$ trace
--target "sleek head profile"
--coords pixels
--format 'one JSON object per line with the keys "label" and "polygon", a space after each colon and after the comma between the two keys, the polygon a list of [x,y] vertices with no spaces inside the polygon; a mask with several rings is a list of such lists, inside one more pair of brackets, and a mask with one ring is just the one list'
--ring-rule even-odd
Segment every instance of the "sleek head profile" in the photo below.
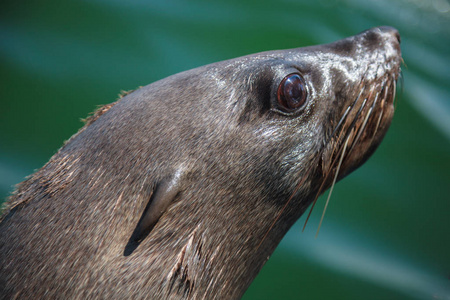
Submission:
{"label": "sleek head profile", "polygon": [[98,110],[74,136],[39,170],[18,186],[8,202],[0,223],[0,294],[8,298],[43,298],[218,299],[239,298],[254,279],[287,231],[321,193],[365,162],[381,142],[393,118],[395,89],[401,63],[400,38],[396,30],[389,27],[378,27],[330,44],[260,53],[215,63],[173,75],[129,93],[117,101]]}

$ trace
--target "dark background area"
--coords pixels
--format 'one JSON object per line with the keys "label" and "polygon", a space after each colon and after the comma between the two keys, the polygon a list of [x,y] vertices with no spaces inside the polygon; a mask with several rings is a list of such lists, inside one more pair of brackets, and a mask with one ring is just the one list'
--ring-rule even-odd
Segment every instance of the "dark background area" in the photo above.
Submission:
{"label": "dark background area", "polygon": [[403,90],[391,128],[379,149],[367,163],[336,186],[319,237],[314,237],[325,198],[320,198],[305,231],[301,233],[304,217],[291,230],[245,295],[245,299],[450,299],[450,200],[450,6],[447,0],[295,1],[121,1],[117,0],[65,1],[7,1],[0,3],[0,199],[4,200],[16,184],[45,163],[69,137],[82,126],[80,119],[85,117],[99,105],[113,102],[121,90],[130,90],[184,70],[214,62],[261,51],[290,48],[335,41],[375,26],[388,25],[396,27],[402,35],[402,49],[405,62]]}

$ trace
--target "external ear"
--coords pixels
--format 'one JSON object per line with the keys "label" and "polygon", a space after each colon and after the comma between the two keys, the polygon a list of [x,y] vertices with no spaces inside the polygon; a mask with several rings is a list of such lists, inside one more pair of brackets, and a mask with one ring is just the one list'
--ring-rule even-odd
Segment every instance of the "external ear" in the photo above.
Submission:
{"label": "external ear", "polygon": [[181,184],[180,172],[176,172],[174,176],[164,179],[157,184],[141,217],[125,248],[124,255],[126,256],[130,255],[149,234],[159,219],[179,193],[180,192]]}

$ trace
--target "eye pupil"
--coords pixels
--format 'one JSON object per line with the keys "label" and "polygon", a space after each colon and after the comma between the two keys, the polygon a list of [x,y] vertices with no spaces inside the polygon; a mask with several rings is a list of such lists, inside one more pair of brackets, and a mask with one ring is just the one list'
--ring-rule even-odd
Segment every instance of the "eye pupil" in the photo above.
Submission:
{"label": "eye pupil", "polygon": [[278,102],[282,109],[287,112],[291,112],[300,108],[304,106],[307,98],[307,94],[305,84],[303,78],[298,74],[289,74],[282,80],[278,88],[277,98]]}

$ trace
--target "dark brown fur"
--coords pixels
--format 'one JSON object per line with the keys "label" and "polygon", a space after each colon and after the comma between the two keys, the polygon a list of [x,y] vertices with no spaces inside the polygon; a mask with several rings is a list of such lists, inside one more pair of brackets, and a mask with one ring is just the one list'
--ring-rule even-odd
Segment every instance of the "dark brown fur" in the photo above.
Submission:
{"label": "dark brown fur", "polygon": [[[5,298],[32,299],[104,298],[157,299],[239,298],[250,284],[286,232],[320,193],[330,186],[340,156],[344,158],[338,178],[343,177],[363,163],[381,141],[389,125],[393,112],[393,96],[401,59],[398,33],[391,28],[376,28],[332,44],[290,50],[266,52],[213,64],[177,74],[139,89],[96,112],[81,130],[64,145],[46,165],[21,184],[10,198],[0,226],[0,295]],[[302,74],[308,87],[308,102],[302,111],[290,114],[281,112],[276,100],[276,90],[281,80],[293,71]],[[343,153],[344,143],[350,145]]]}

